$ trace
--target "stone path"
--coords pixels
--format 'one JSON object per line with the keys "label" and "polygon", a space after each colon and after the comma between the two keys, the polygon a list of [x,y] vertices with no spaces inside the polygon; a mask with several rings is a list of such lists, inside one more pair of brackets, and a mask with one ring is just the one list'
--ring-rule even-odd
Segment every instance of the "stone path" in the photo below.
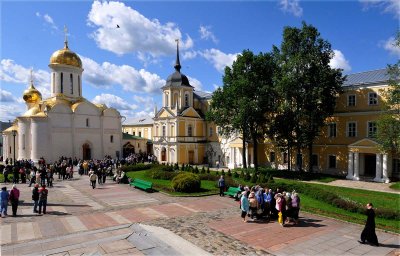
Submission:
{"label": "stone path", "polygon": [[375,191],[385,192],[390,193],[399,194],[400,196],[400,191],[394,190],[388,187],[393,184],[391,183],[382,183],[374,182],[362,181],[344,180],[340,180],[340,179],[328,183],[324,183],[315,181],[311,181],[308,183],[315,183],[325,185],[353,188],[360,189]]}
{"label": "stone path", "polygon": [[215,255],[387,255],[400,255],[399,235],[381,232],[377,232],[379,240],[384,246],[378,247],[357,244],[357,240],[362,229],[359,225],[350,224],[301,212],[301,223],[297,226],[282,227],[275,222],[243,223],[239,216],[238,203],[230,198],[215,196],[188,198],[172,197],[159,193],[148,193],[120,184],[109,182],[94,189],[89,186],[87,177],[76,177],[76,180],[56,181],[54,188],[50,188],[48,214],[41,216],[32,213],[31,189],[24,184],[19,184],[22,203],[19,208],[19,218],[0,218],[0,235],[1,255],[22,255],[26,254],[57,255],[93,254],[100,255],[110,254],[115,255],[125,254],[130,255],[178,255],[178,247],[182,245],[181,252],[188,248],[188,254],[204,255],[208,253]]}

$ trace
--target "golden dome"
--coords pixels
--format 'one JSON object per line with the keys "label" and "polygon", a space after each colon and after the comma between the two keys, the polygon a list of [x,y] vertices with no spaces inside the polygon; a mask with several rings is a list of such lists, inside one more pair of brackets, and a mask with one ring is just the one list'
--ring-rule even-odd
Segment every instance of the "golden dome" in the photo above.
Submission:
{"label": "golden dome", "polygon": [[24,91],[23,96],[24,101],[28,103],[36,103],[42,100],[42,96],[40,92],[35,88],[32,82],[29,88]]}
{"label": "golden dome", "polygon": [[65,44],[64,48],[54,52],[50,58],[50,64],[61,64],[82,68],[82,62],[78,55],[69,49],[66,41]]}

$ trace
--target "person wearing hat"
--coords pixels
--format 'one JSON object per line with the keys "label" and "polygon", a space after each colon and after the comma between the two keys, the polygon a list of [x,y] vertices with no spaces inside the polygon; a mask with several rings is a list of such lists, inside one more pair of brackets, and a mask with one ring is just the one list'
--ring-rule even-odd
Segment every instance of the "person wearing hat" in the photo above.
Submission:
{"label": "person wearing hat", "polygon": [[9,192],[8,192],[6,187],[2,187],[0,194],[0,211],[1,217],[3,217],[7,216],[7,210],[9,198]]}
{"label": "person wearing hat", "polygon": [[48,191],[45,184],[43,184],[41,188],[39,190],[39,214],[41,214],[42,210],[42,206],[43,208],[43,214],[46,214],[47,199],[48,195]]}
{"label": "person wearing hat", "polygon": [[39,201],[39,184],[36,183],[34,186],[34,187],[32,191],[32,199],[34,202],[33,213],[38,213],[38,209],[37,209]]}

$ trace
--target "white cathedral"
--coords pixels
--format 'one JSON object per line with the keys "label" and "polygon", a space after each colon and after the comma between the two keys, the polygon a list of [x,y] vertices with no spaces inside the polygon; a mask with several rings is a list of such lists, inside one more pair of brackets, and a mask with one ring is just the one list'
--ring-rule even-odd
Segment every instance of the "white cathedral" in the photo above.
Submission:
{"label": "white cathedral", "polygon": [[22,115],[17,117],[12,126],[3,132],[3,158],[22,159],[30,159],[36,162],[43,156],[47,162],[54,162],[62,156],[83,159],[102,159],[106,154],[114,158],[119,157],[122,150],[122,140],[121,115],[115,108],[110,108],[103,104],[95,104],[85,99],[82,95],[82,62],[78,55],[68,48],[68,42],[66,38],[64,48],[53,53],[50,59],[51,79],[51,98],[42,99],[42,94],[34,87],[32,76],[29,88],[22,94],[28,110]]}

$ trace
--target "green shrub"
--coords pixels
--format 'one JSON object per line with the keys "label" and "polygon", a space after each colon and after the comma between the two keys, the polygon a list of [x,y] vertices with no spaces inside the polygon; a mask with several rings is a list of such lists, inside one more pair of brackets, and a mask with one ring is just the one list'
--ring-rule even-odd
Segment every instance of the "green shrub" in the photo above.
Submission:
{"label": "green shrub", "polygon": [[173,170],[174,169],[175,170],[179,170],[179,166],[177,162],[176,164],[175,162]]}
{"label": "green shrub", "polygon": [[157,170],[150,170],[146,172],[146,176],[150,177],[149,178],[155,179],[168,180],[172,180],[176,175],[177,177],[178,172],[174,172],[164,171],[160,169],[155,169]]}
{"label": "green shrub", "polygon": [[207,167],[207,173],[210,174],[210,169],[211,168]]}
{"label": "green shrub", "polygon": [[245,181],[250,181],[251,177],[249,170],[246,170],[244,178]]}
{"label": "green shrub", "polygon": [[246,178],[245,177],[245,174],[243,168],[240,173],[240,176],[238,176],[242,179]]}
{"label": "green shrub", "polygon": [[228,169],[227,174],[228,177],[232,177],[232,173],[230,169]]}
{"label": "green shrub", "polygon": [[219,171],[216,171],[215,175],[216,173],[216,176],[219,176]]}
{"label": "green shrub", "polygon": [[168,165],[166,166],[162,166],[161,169],[162,171],[167,172],[174,172],[173,166]]}
{"label": "green shrub", "polygon": [[234,171],[233,176],[235,178],[239,178],[239,173],[238,175],[237,171]]}
{"label": "green shrub", "polygon": [[185,192],[187,193],[196,192],[200,191],[201,183],[201,181],[198,175],[192,173],[184,172],[180,173],[172,179],[172,186],[175,191],[180,192]]}
{"label": "green shrub", "polygon": [[222,174],[220,175],[225,176],[225,172],[222,168],[221,173]]}
{"label": "green shrub", "polygon": [[217,181],[218,179],[218,177],[213,174],[200,174],[199,176],[201,180]]}
{"label": "green shrub", "polygon": [[195,174],[198,174],[199,172],[199,170],[197,166],[195,166],[194,171]]}
{"label": "green shrub", "polygon": [[181,169],[181,171],[185,171],[185,164],[182,164],[181,167],[180,171]]}
{"label": "green shrub", "polygon": [[121,167],[121,170],[125,172],[132,172],[146,170],[151,169],[158,166],[159,165],[153,164],[143,164],[139,163],[141,164],[131,165],[125,165]]}
{"label": "green shrub", "polygon": [[205,166],[203,166],[200,172],[201,174],[205,174],[206,172],[205,168],[203,167]]}
{"label": "green shrub", "polygon": [[255,184],[256,182],[257,184],[258,176],[255,172],[254,172],[251,177],[250,182]]}

